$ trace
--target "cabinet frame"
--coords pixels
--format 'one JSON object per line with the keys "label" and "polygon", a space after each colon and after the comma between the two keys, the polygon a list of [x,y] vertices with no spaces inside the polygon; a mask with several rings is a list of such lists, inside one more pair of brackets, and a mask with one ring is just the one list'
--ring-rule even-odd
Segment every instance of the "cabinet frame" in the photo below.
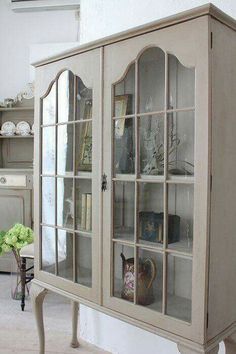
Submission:
{"label": "cabinet frame", "polygon": [[[210,169],[210,123],[208,116],[210,106],[208,66],[209,54],[209,25],[207,16],[189,22],[182,23],[175,26],[175,32],[170,28],[162,29],[157,32],[148,33],[134,39],[129,39],[105,47],[104,54],[105,69],[104,74],[104,95],[105,99],[104,112],[104,136],[109,137],[104,144],[104,171],[108,176],[108,192],[104,192],[103,201],[104,208],[103,217],[103,233],[104,237],[103,246],[103,253],[110,256],[103,258],[103,278],[104,306],[133,317],[141,321],[149,323],[200,342],[204,342],[204,335],[202,328],[206,330],[207,292],[205,286],[207,282],[208,232],[209,223]],[[185,67],[195,67],[195,163],[194,188],[194,238],[193,242],[192,315],[192,324],[188,323],[148,309],[111,296],[112,292],[111,286],[112,262],[110,258],[112,253],[111,231],[112,217],[110,212],[112,208],[111,199],[111,188],[110,181],[114,180],[112,173],[112,158],[110,146],[112,146],[112,85],[119,81],[127,71],[130,63],[136,62],[141,53],[149,47],[160,47],[164,52],[167,59],[167,53],[173,54]],[[152,180],[157,182],[162,180],[167,181],[166,173],[162,178],[153,176]],[[189,38],[184,37],[184,33],[189,33]],[[164,88],[167,93],[167,81]],[[189,183],[183,179],[182,183]],[[115,62],[116,57],[121,59]],[[136,117],[139,115],[136,109]],[[144,177],[139,180],[145,181]],[[166,250],[171,253],[170,249]],[[132,47],[132,51],[128,50]]]}
{"label": "cabinet frame", "polygon": [[[47,72],[52,71],[55,76],[63,63],[72,64],[75,57],[99,48],[100,58],[100,71],[101,77],[99,114],[101,119],[99,129],[101,141],[107,136],[111,136],[111,85],[118,81],[129,65],[137,56],[140,51],[140,44],[141,38],[158,38],[158,43],[153,42],[166,52],[174,55],[184,64],[197,67],[196,85],[197,85],[195,108],[195,117],[200,119],[196,135],[195,143],[202,141],[201,146],[196,148],[195,163],[195,204],[198,208],[194,219],[202,222],[195,229],[193,252],[194,260],[193,264],[194,284],[194,290],[192,294],[193,313],[191,326],[177,319],[164,317],[156,313],[154,318],[149,319],[145,309],[142,311],[133,306],[123,306],[123,300],[111,298],[110,287],[110,270],[111,264],[109,255],[111,251],[109,222],[111,217],[109,208],[111,204],[110,198],[111,164],[110,153],[111,139],[99,153],[103,157],[100,164],[99,179],[104,171],[108,176],[108,191],[103,194],[99,193],[100,207],[99,214],[101,219],[99,224],[98,259],[103,256],[103,264],[98,262],[99,273],[99,302],[94,300],[71,286],[71,282],[61,281],[52,276],[39,271],[37,266],[35,283],[46,288],[112,316],[164,337],[184,344],[193,351],[204,353],[208,352],[222,340],[231,335],[236,329],[236,324],[229,322],[229,314],[219,310],[214,316],[214,305],[219,299],[219,295],[214,294],[213,301],[209,292],[210,282],[220,290],[221,296],[223,291],[220,287],[220,279],[217,279],[217,253],[214,261],[214,265],[210,265],[209,257],[213,255],[213,250],[222,248],[215,243],[223,242],[218,234],[216,238],[212,235],[212,192],[214,185],[214,169],[212,169],[212,149],[216,148],[212,140],[216,136],[213,127],[212,106],[217,100],[218,90],[212,100],[212,90],[214,69],[212,45],[214,36],[217,31],[212,24],[215,20],[218,26],[226,29],[232,33],[236,31],[236,21],[228,16],[211,4],[208,4],[181,14],[127,31],[104,39],[80,46],[74,49],[36,63],[37,83],[40,87],[41,95],[45,93],[48,83]],[[106,72],[110,62],[116,58],[112,56],[127,45],[125,59],[115,62],[117,75],[108,81]],[[223,325],[214,325],[214,319],[221,313],[223,317]],[[132,52],[126,43],[133,39]],[[38,136],[35,142],[36,157],[38,152]],[[39,115],[38,99],[36,99],[36,115]],[[114,47],[114,51],[107,55],[109,49]],[[39,216],[36,210],[36,228]],[[41,255],[37,246],[37,258]],[[179,40],[183,45],[179,49]],[[39,182],[36,175],[36,187]],[[221,122],[218,112],[217,120]],[[225,273],[229,267],[227,262]],[[194,37],[198,42],[191,41]],[[201,47],[201,54],[197,51]]]}
{"label": "cabinet frame", "polygon": [[[96,192],[100,187],[101,166],[99,165],[100,137],[100,109],[101,100],[100,93],[101,71],[101,50],[96,49],[80,55],[77,59],[73,57],[68,60],[64,60],[52,65],[42,67],[37,74],[38,79],[36,86],[36,98],[35,113],[38,118],[35,123],[35,130],[37,133],[35,136],[35,182],[36,186],[35,211],[35,218],[38,221],[35,226],[35,232],[37,236],[35,243],[35,251],[36,255],[35,266],[35,272],[36,278],[40,280],[65,290],[69,287],[71,292],[75,294],[79,293],[82,298],[86,298],[97,303],[101,302],[100,278],[102,273],[99,271],[100,247],[100,224],[99,213],[101,201],[101,194]],[[41,172],[41,151],[42,141],[41,130],[42,100],[50,91],[51,86],[59,74],[68,69],[76,76],[80,77],[83,81],[85,85],[93,90],[93,149],[92,153],[93,163],[93,169],[91,174],[93,201],[93,208],[92,249],[92,287],[90,288],[68,280],[57,275],[51,274],[41,269],[41,257],[42,253],[41,244]],[[51,228],[56,229],[68,230],[66,228],[55,225]],[[74,181],[83,177],[77,176],[71,177]],[[52,177],[58,177],[56,170]],[[67,231],[74,233],[73,229]],[[63,175],[63,179],[69,176]],[[73,249],[75,249],[75,245],[73,241]]]}

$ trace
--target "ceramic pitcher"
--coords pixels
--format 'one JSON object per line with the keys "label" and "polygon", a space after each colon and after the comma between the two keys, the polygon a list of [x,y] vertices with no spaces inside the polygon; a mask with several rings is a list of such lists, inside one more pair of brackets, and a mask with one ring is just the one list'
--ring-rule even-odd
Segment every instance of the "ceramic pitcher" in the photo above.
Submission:
{"label": "ceramic pitcher", "polygon": [[[151,304],[154,300],[153,289],[153,282],[156,276],[156,266],[154,262],[151,258],[147,258],[143,260],[139,259],[138,284],[138,295],[137,293],[138,300],[138,304],[143,305],[147,305]],[[135,270],[134,267],[134,258],[128,258],[127,260],[122,252],[121,254],[123,270],[123,286],[121,294],[121,297],[129,301],[133,301],[134,299]]]}

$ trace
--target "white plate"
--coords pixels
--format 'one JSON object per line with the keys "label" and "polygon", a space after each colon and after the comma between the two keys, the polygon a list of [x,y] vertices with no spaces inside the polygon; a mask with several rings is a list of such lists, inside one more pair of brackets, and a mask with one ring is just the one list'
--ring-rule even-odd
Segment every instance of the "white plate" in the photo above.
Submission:
{"label": "white plate", "polygon": [[34,124],[32,124],[31,133],[33,136],[34,134]]}
{"label": "white plate", "polygon": [[8,121],[4,123],[3,124],[1,128],[1,135],[7,136],[11,136],[15,134],[16,130],[16,127],[14,123],[10,121]]}
{"label": "white plate", "polygon": [[30,127],[29,123],[28,123],[25,121],[19,121],[21,122],[17,123],[16,130],[16,134],[24,136],[30,135],[30,129],[31,131]]}

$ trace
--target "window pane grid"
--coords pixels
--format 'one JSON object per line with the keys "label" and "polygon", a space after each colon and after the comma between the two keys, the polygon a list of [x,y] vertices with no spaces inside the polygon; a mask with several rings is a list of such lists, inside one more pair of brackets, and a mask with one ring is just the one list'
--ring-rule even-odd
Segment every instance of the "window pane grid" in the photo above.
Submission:
{"label": "window pane grid", "polygon": [[[163,110],[153,110],[149,108],[147,112],[143,112],[139,110],[140,100],[140,91],[139,62],[135,60],[135,90],[134,94],[135,100],[135,110],[133,115],[129,115],[113,116],[111,120],[115,121],[119,119],[131,118],[135,118],[135,169],[134,174],[129,175],[121,174],[116,174],[113,168],[113,184],[117,182],[127,181],[127,183],[135,183],[135,217],[134,226],[135,224],[134,240],[124,240],[115,238],[112,232],[112,238],[113,250],[115,244],[119,244],[123,247],[132,247],[134,250],[134,267],[135,271],[134,302],[137,305],[139,301],[138,288],[139,256],[139,250],[144,250],[161,254],[163,261],[162,269],[163,275],[162,280],[163,294],[161,312],[168,317],[167,309],[168,285],[167,277],[168,265],[168,257],[174,257],[182,259],[192,260],[193,255],[185,250],[169,248],[168,234],[168,230],[171,225],[169,220],[168,211],[168,186],[173,184],[178,185],[194,185],[194,177],[190,176],[184,176],[170,175],[168,168],[169,153],[168,148],[169,143],[168,128],[168,115],[172,114],[191,113],[195,114],[195,105],[169,106],[169,97],[169,55],[165,52],[165,71],[164,105]],[[155,245],[148,245],[140,243],[138,238],[139,228],[138,217],[139,183],[158,184],[163,186],[163,237],[163,248],[159,248]],[[140,157],[140,139],[139,128],[141,120],[147,120],[156,115],[163,118],[164,124],[164,165],[163,176],[147,175],[141,173],[139,157]],[[189,322],[189,316],[180,319]],[[149,99],[148,105],[152,107],[152,103]],[[186,116],[186,120],[191,117]],[[175,220],[173,215],[171,219]],[[114,259],[114,250],[112,256]],[[114,277],[114,268],[112,272]],[[113,146],[112,151],[114,152]]]}
{"label": "window pane grid", "polygon": [[[75,219],[76,211],[76,182],[74,178],[73,179],[73,199],[74,203],[73,208],[73,212],[74,216],[73,221],[73,253],[72,257],[73,263],[73,281],[75,284],[77,275],[76,272],[76,256],[77,258],[76,249],[76,243],[75,232],[74,232],[76,225],[76,217]],[[76,139],[75,124],[73,126],[73,175],[75,175],[76,165],[76,142],[75,144]],[[77,79],[74,79],[74,85],[73,90],[74,94],[73,101],[74,120],[76,119],[75,116],[77,101]]]}
{"label": "window pane grid", "polygon": [[57,229],[64,230],[69,232],[73,232],[73,229],[72,228],[64,227],[52,224],[48,224],[41,222],[43,223],[40,223],[41,226],[52,227],[55,229]]}
{"label": "window pane grid", "polygon": [[[43,177],[48,178],[52,177],[56,178],[73,179],[91,179],[92,181],[92,176],[91,178],[92,173],[88,172],[85,173],[77,175],[69,174],[65,175],[61,174],[40,174],[41,179]],[[115,181],[116,179],[117,178],[112,179]]]}
{"label": "window pane grid", "polygon": [[130,115],[116,116],[112,117],[112,120],[117,120],[122,119],[133,118],[136,116],[134,114],[130,114]]}
{"label": "window pane grid", "polygon": [[[187,259],[193,259],[193,255],[190,253],[179,251],[173,249],[167,248],[159,248],[150,244],[150,245],[138,243],[132,241],[124,240],[116,238],[112,238],[112,242],[115,243],[119,244],[138,248],[147,250],[158,253],[165,254],[169,254]],[[92,237],[89,235],[85,235],[87,234],[83,235],[86,237]],[[45,225],[48,226],[52,226],[50,225]],[[67,230],[70,231],[72,230]]]}
{"label": "window pane grid", "polygon": [[[77,282],[77,275],[78,271],[77,266],[79,257],[77,252],[81,246],[80,254],[84,249],[84,243],[75,242],[79,232],[76,232],[76,181],[87,179],[92,182],[92,172],[78,172],[76,169],[76,143],[78,144],[75,127],[81,124],[86,124],[93,121],[91,108],[92,104],[92,90],[86,88],[83,84],[81,80],[69,71],[64,71],[55,81],[53,85],[55,97],[49,97],[55,99],[55,104],[47,101],[47,107],[51,105],[54,109],[54,116],[49,116],[50,112],[48,107],[48,117],[45,121],[43,107],[44,98],[41,99],[41,112],[40,137],[41,145],[40,150],[42,154],[42,138],[44,129],[55,129],[55,156],[53,170],[55,171],[51,173],[42,170],[42,161],[40,168],[40,179],[49,178],[54,179],[55,211],[55,225],[43,223],[41,214],[41,229],[46,227],[55,231],[55,257],[54,274],[58,277],[63,270],[64,278],[69,278],[70,281]],[[72,222],[70,228],[63,224],[58,225],[58,193],[59,181],[71,185],[71,200],[70,212],[72,215]],[[66,197],[66,188],[62,190],[63,201],[60,197],[60,202],[62,206],[63,218],[65,217],[65,204],[70,202]],[[92,231],[88,232],[81,229],[80,237],[92,240]],[[63,241],[67,251],[67,246],[72,250],[68,254],[61,250],[59,255],[59,242]],[[42,184],[40,184],[40,203],[42,206]],[[62,150],[65,162],[61,160],[62,155],[59,150],[60,147],[67,150]],[[58,99],[59,91],[60,84],[60,98],[64,97],[62,102]],[[71,149],[68,150],[68,138],[71,142]],[[64,102],[67,108],[59,106]],[[91,287],[90,283],[82,285]],[[80,85],[80,92],[76,86]],[[41,270],[42,268],[42,254],[41,256]],[[66,257],[64,262],[61,256]],[[60,233],[60,241],[57,234]],[[89,110],[88,108],[87,101],[89,101]],[[63,101],[69,99],[68,103]],[[60,112],[60,122],[58,116]],[[61,133],[59,138],[59,128]],[[68,163],[68,158],[72,161]],[[58,162],[60,162],[60,172],[59,167]],[[71,235],[66,237],[66,240],[64,235]],[[73,268],[69,270],[68,266]],[[77,105],[81,105],[80,109]]]}
{"label": "window pane grid", "polygon": [[[58,225],[57,216],[58,198],[57,192],[58,188],[57,189],[58,180],[56,177],[55,182],[55,225]],[[58,246],[57,248],[58,240],[58,233],[56,228],[55,231],[55,236],[56,248],[55,246],[56,251],[56,255],[55,272],[56,277],[58,274]],[[57,168],[57,164],[58,154],[57,150],[58,138],[57,133],[57,129],[55,126],[55,147],[56,151],[55,156],[55,165],[54,170],[56,174]],[[56,112],[55,123],[59,122],[58,121],[58,78],[56,81]]]}
{"label": "window pane grid", "polygon": [[[193,112],[195,111],[195,107],[183,107],[185,108],[176,109],[178,108],[169,109],[165,109],[160,111],[156,111],[143,113],[138,113],[136,114],[138,118],[144,117],[143,118],[155,115],[162,115],[166,113],[176,113],[189,112]],[[113,117],[113,119],[120,119],[126,117],[126,116],[123,117]],[[127,116],[128,117],[132,117],[132,114],[131,116]]]}
{"label": "window pane grid", "polygon": [[[91,122],[93,121],[93,118],[88,118],[90,119],[84,119],[76,120],[65,122],[60,122],[53,124],[41,124],[40,126],[41,128],[48,127],[60,126],[67,125],[74,125],[76,123],[80,123],[92,121]],[[121,118],[125,118],[123,117],[117,117],[118,119]],[[132,117],[132,116],[133,115],[129,116]],[[129,117],[128,115],[127,117]]]}
{"label": "window pane grid", "polygon": [[113,116],[112,119],[113,120],[119,119],[130,118],[134,117],[136,114],[138,118],[142,117],[146,117],[152,115],[162,115],[165,113],[173,113],[184,112],[188,112],[195,111],[195,106],[192,106],[190,107],[177,108],[169,109],[167,107],[167,109],[156,111],[152,111],[144,113],[139,112],[134,114],[118,116]]}

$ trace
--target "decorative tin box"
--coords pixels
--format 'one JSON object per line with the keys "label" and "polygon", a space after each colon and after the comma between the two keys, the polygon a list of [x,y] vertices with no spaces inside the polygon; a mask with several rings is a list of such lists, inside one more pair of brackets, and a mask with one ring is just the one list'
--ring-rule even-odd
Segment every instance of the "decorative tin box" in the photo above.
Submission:
{"label": "decorative tin box", "polygon": [[[151,242],[156,242],[163,243],[163,237],[164,239],[163,230],[163,225],[164,213],[144,212],[139,212],[140,228],[140,239]],[[178,242],[180,238],[180,217],[177,215],[173,215],[169,214],[168,217],[168,244]]]}

